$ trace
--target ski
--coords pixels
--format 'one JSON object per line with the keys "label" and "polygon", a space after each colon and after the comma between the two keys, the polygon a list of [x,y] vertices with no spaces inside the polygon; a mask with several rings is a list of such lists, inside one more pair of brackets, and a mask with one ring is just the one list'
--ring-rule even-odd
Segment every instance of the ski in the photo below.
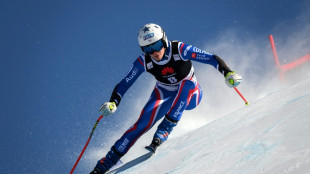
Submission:
{"label": "ski", "polygon": [[156,147],[154,147],[150,145],[151,146],[145,146],[145,150],[146,149],[151,152],[154,153],[155,153],[156,149]]}
{"label": "ski", "polygon": [[105,174],[115,174],[126,170],[143,162],[144,161],[145,161],[151,157],[154,153],[150,151],[145,154],[138,157],[128,162],[121,166],[111,170],[112,171],[109,171]]}

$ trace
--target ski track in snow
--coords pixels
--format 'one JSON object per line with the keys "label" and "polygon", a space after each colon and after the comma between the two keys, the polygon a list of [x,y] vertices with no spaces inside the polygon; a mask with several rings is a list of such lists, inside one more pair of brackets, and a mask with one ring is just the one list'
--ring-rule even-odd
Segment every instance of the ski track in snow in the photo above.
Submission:
{"label": "ski track in snow", "polygon": [[233,112],[222,118],[212,122],[207,125],[178,138],[166,142],[160,147],[155,155],[148,160],[122,173],[136,174],[143,173],[155,174],[162,173],[170,174],[191,173],[214,173],[218,174],[235,173],[239,174],[254,173],[310,173],[310,96],[310,80],[305,81],[289,87],[285,87],[262,97],[240,110]]}

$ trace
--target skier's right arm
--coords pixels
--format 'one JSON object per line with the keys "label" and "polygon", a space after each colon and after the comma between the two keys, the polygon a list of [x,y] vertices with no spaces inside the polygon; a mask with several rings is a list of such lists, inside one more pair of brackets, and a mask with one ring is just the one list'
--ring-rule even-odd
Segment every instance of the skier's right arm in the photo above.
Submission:
{"label": "skier's right arm", "polygon": [[126,92],[138,78],[145,70],[144,66],[144,62],[140,55],[134,62],[132,65],[132,66],[128,73],[115,87],[111,95],[110,100],[110,101],[105,103],[101,106],[100,111],[104,116],[107,116],[115,112],[117,107],[120,103],[121,100],[123,96]]}

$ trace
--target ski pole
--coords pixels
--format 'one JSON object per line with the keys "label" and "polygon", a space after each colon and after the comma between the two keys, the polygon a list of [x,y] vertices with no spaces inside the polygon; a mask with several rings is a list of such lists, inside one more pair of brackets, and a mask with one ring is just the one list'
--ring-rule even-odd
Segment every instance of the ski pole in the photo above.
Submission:
{"label": "ski pole", "polygon": [[97,120],[93,128],[92,129],[92,130],[86,143],[78,158],[73,167],[70,173],[71,174],[73,173],[77,165],[81,158],[89,143],[94,131],[97,126],[99,122],[103,117],[103,115],[101,115]]}
{"label": "ski pole", "polygon": [[239,90],[235,87],[234,88],[236,91],[244,101],[245,103],[245,105],[249,105],[249,103],[243,96]]}

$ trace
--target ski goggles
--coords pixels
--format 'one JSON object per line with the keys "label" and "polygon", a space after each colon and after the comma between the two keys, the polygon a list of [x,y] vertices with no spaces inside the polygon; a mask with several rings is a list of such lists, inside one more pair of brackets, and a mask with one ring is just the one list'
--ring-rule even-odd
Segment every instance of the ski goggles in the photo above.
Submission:
{"label": "ski goggles", "polygon": [[154,51],[160,51],[164,46],[164,45],[162,41],[163,40],[160,40],[152,44],[145,46],[143,46],[141,47],[144,53],[149,54],[149,55],[154,53]]}

